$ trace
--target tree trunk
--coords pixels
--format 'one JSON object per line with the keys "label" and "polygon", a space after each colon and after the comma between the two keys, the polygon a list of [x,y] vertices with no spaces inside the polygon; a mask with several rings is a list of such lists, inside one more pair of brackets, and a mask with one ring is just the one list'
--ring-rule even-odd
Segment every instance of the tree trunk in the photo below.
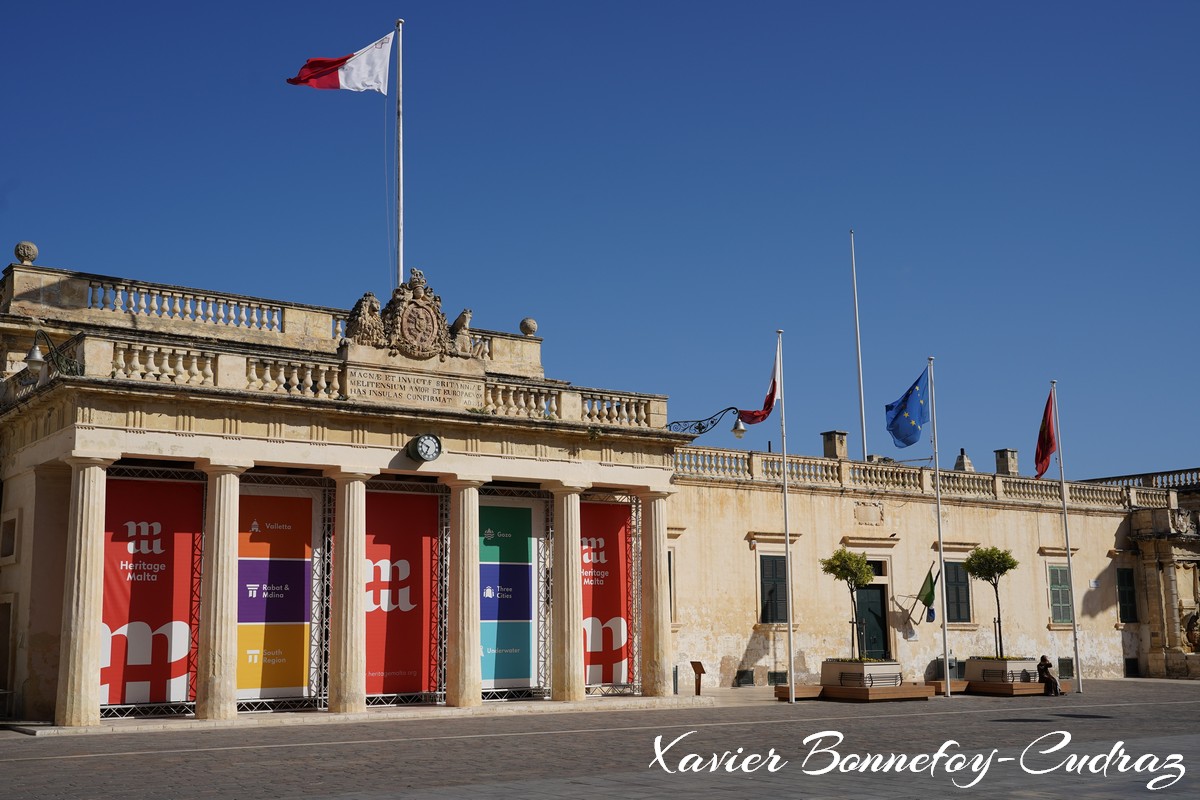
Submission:
{"label": "tree trunk", "polygon": [[997,581],[993,585],[997,608],[997,633],[999,653],[999,657],[1003,658],[1004,656],[1001,607]]}
{"label": "tree trunk", "polygon": [[[853,658],[862,656],[863,652],[863,634],[858,623],[857,616],[857,603],[856,590],[851,589],[850,593],[852,608],[852,626],[853,632],[851,657]],[[854,651],[857,644],[857,656]]]}

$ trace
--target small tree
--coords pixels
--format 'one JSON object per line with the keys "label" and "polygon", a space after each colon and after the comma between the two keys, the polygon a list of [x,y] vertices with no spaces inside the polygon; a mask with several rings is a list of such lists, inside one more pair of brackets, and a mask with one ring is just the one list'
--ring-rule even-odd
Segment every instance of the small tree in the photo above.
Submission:
{"label": "small tree", "polygon": [[[859,654],[863,650],[862,632],[858,627],[856,593],[858,589],[871,583],[874,578],[874,573],[865,553],[853,553],[843,546],[833,553],[829,558],[821,559],[820,564],[823,572],[845,582],[850,593],[854,636],[852,643],[856,641]],[[851,657],[855,657],[853,643]]]}
{"label": "small tree", "polygon": [[1010,550],[993,547],[976,548],[969,554],[964,563],[964,569],[972,578],[990,583],[994,590],[997,608],[996,627],[996,644],[998,657],[1003,658],[1004,654],[1002,634],[1001,610],[998,586],[1001,577],[1019,566],[1019,562],[1014,558]]}

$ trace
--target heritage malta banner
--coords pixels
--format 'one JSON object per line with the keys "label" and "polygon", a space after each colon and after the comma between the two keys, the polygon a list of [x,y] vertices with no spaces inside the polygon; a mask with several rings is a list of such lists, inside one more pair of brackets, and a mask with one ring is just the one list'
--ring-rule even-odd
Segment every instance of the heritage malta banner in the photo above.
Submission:
{"label": "heritage malta banner", "polygon": [[104,545],[104,576],[101,635],[101,703],[107,705],[190,701],[194,696],[195,651],[197,630],[204,486],[199,483],[111,478],[107,479]]}
{"label": "heritage malta banner", "polygon": [[366,612],[366,693],[372,695],[431,692],[436,689],[436,666],[433,645],[437,635],[437,584],[435,572],[438,523],[438,499],[436,495],[410,494],[390,492],[368,492],[366,500],[366,543],[367,575],[365,604]]}
{"label": "heritage malta banner", "polygon": [[309,663],[312,571],[313,501],[311,496],[242,494],[239,505],[238,589],[238,636],[237,695],[241,699],[309,696]]}
{"label": "heritage malta banner", "polygon": [[629,586],[628,540],[632,523],[631,508],[628,504],[584,502],[580,505],[581,527],[583,601],[585,649],[585,681],[587,685],[630,683],[630,632],[631,614]]}

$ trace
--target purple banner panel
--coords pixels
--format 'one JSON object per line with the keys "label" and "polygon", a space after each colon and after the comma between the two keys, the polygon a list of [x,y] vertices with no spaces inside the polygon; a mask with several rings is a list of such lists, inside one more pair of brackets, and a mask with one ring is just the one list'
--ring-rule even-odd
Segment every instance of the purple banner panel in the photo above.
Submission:
{"label": "purple banner panel", "polygon": [[238,572],[238,623],[310,623],[311,561],[306,559],[287,560],[273,559],[239,559]]}

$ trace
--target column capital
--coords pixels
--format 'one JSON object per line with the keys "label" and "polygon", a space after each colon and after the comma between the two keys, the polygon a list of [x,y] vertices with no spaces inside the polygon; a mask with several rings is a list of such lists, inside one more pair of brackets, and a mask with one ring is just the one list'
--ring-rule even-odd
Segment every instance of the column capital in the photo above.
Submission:
{"label": "column capital", "polygon": [[107,468],[120,458],[120,454],[107,453],[99,451],[89,451],[77,450],[72,451],[61,459],[64,463],[73,466],[99,466]]}
{"label": "column capital", "polygon": [[375,477],[379,474],[379,470],[374,468],[359,466],[339,466],[330,468],[323,470],[323,475],[336,481],[347,481],[360,480],[365,481]]}
{"label": "column capital", "polygon": [[676,492],[654,489],[635,489],[634,492],[638,498],[647,501],[660,500],[664,500]]}
{"label": "column capital", "polygon": [[556,496],[563,494],[580,494],[591,487],[591,483],[567,483],[560,481],[542,481],[542,489],[550,492]]}
{"label": "column capital", "polygon": [[479,488],[491,481],[491,476],[480,476],[457,475],[453,476],[444,476],[439,479],[439,482],[453,489],[458,488]]}
{"label": "column capital", "polygon": [[214,462],[210,459],[197,459],[195,463],[196,469],[212,476],[231,474],[239,475],[254,466],[252,462],[222,462],[218,463]]}

